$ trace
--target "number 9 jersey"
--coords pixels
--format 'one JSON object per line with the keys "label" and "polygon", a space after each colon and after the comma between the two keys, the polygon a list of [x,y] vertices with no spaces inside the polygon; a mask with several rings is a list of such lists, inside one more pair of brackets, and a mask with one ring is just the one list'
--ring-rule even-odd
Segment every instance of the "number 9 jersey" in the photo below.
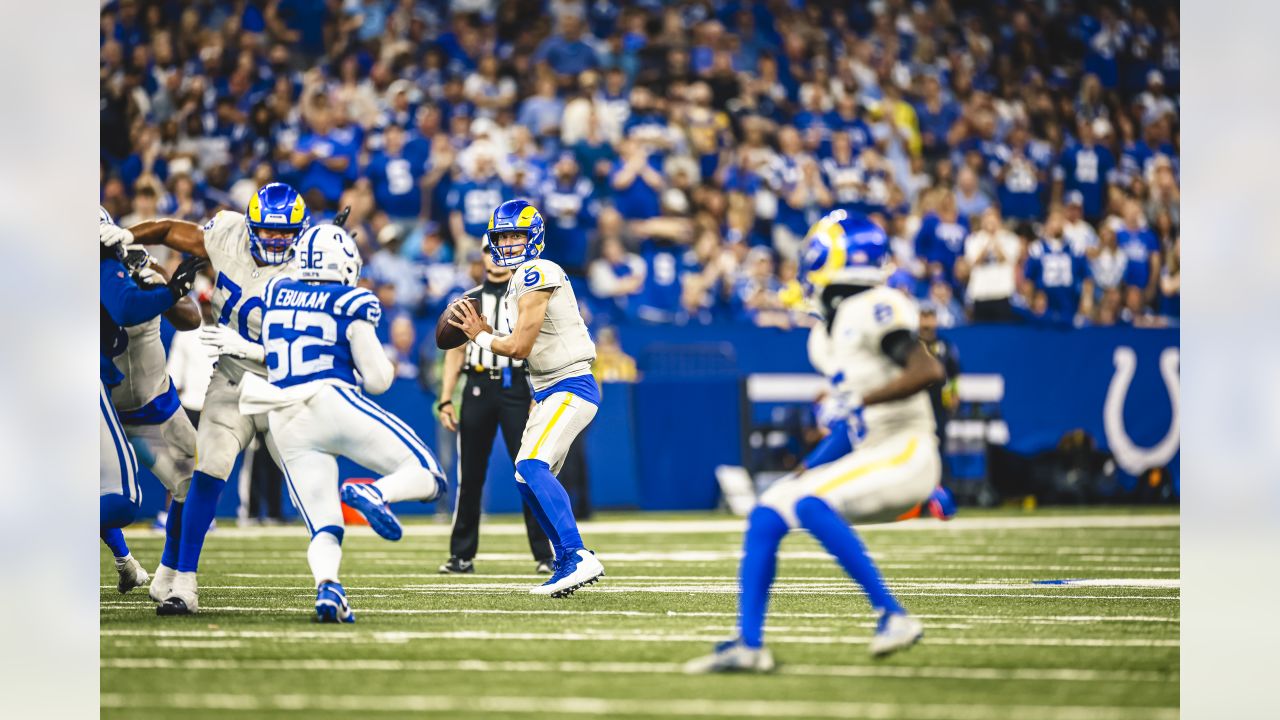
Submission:
{"label": "number 9 jersey", "polygon": [[332,283],[314,284],[288,277],[274,278],[267,286],[262,334],[268,379],[272,385],[284,388],[320,381],[360,387],[348,332],[352,322],[363,320],[377,327],[381,317],[381,306],[375,295],[367,289]]}

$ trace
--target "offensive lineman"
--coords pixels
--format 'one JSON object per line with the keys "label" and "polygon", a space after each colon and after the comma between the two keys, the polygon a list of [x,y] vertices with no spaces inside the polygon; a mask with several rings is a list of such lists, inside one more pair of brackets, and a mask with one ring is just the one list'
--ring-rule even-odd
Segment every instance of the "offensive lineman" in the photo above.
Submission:
{"label": "offensive lineman", "polygon": [[[196,431],[186,413],[182,412],[177,393],[167,372],[165,351],[160,334],[160,318],[156,317],[141,324],[127,327],[128,344],[124,353],[113,360],[125,378],[112,390],[111,397],[126,435],[135,449],[138,459],[152,471],[172,495],[166,526],[166,538],[159,565],[153,577],[151,597],[156,603],[164,600],[157,592],[171,585],[178,554],[182,510],[194,467],[196,444]],[[145,287],[166,282],[164,273],[143,247],[130,247],[126,249],[125,265],[139,284]],[[163,314],[178,331],[188,331],[200,327],[202,318],[198,304],[191,297],[184,297]]]}
{"label": "offensive lineman", "polygon": [[407,500],[433,501],[447,490],[445,478],[429,448],[407,424],[369,399],[361,389],[375,395],[387,391],[394,378],[394,369],[375,333],[382,309],[372,291],[356,287],[362,263],[355,241],[337,225],[318,225],[308,230],[298,241],[290,275],[273,279],[266,287],[262,342],[250,355],[266,361],[268,380],[247,374],[240,387],[239,408],[247,415],[265,414],[282,459],[285,478],[312,538],[307,555],[317,588],[316,611],[319,622],[355,622],[338,575],[344,532],[336,457],[341,455],[384,475],[373,484],[345,484],[341,491],[341,500],[363,513],[376,533],[389,540],[399,540],[403,531],[387,504]]}
{"label": "offensive lineman", "polygon": [[[208,389],[198,428],[196,466],[182,514],[177,565],[170,588],[153,587],[152,594],[166,599],[157,607],[157,615],[186,615],[198,611],[197,567],[204,540],[213,519],[219,497],[236,460],[256,431],[266,431],[265,417],[257,420],[242,415],[238,406],[239,384],[246,374],[266,376],[264,363],[247,358],[245,345],[259,342],[264,307],[262,295],[268,281],[286,271],[295,241],[310,224],[310,214],[301,196],[291,187],[279,182],[263,186],[250,200],[245,214],[221,210],[202,227],[193,223],[169,219],[143,222],[129,229],[125,243],[160,244],[210,260],[217,275],[212,303],[218,325],[201,328],[201,340],[221,356]],[[278,459],[270,433],[266,435],[268,450]]]}
{"label": "offensive lineman", "polygon": [[772,671],[774,662],[762,639],[768,595],[776,570],[776,550],[785,535],[799,525],[810,532],[862,588],[880,619],[869,649],[876,658],[913,645],[924,633],[920,621],[908,615],[889,590],[850,523],[888,522],[914,511],[929,498],[941,476],[933,416],[925,388],[944,379],[943,368],[917,338],[918,315],[910,298],[884,285],[881,265],[889,245],[884,231],[865,218],[837,210],[820,220],[809,232],[802,262],[808,290],[817,294],[825,321],[812,328],[808,346],[811,363],[831,380],[833,397],[823,412],[833,432],[805,462],[810,468],[769,488],[749,516],[740,571],[739,637],[719,645],[713,654],[688,662],[685,672]]}
{"label": "offensive lineman", "polygon": [[556,556],[553,577],[531,590],[532,594],[563,598],[604,576],[604,567],[591,551],[585,550],[567,493],[556,477],[573,442],[595,416],[600,402],[599,389],[590,371],[596,352],[580,313],[572,286],[558,264],[539,258],[544,246],[543,216],[529,202],[519,199],[504,202],[493,210],[484,241],[496,265],[515,268],[503,300],[507,308],[508,328],[499,336],[466,300],[451,305],[449,322],[486,350],[526,361],[536,406],[529,417],[515,462],[517,487],[550,539]]}

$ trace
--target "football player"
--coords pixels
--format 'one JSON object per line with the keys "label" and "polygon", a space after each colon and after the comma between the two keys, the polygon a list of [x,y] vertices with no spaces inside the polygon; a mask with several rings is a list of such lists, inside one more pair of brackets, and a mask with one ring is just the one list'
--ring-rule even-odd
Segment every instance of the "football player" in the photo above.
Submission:
{"label": "football player", "polygon": [[917,312],[910,298],[883,285],[888,242],[884,231],[867,219],[837,209],[818,222],[808,233],[803,261],[807,287],[819,303],[824,320],[811,330],[808,349],[812,364],[831,380],[832,392],[820,415],[833,432],[806,461],[808,469],[769,488],[749,516],[740,571],[738,637],[719,645],[713,654],[687,663],[686,672],[770,671],[775,664],[762,639],[769,590],[775,576],[777,548],[785,535],[798,526],[808,530],[864,590],[879,619],[869,650],[876,658],[913,645],[924,633],[920,622],[908,614],[889,591],[851,524],[893,521],[925,504],[940,480],[940,464],[932,412],[925,388],[944,379],[944,369],[917,338]]}
{"label": "football player", "polygon": [[[197,461],[182,513],[178,558],[171,586],[153,590],[166,599],[157,608],[158,615],[185,615],[198,611],[197,567],[204,540],[213,519],[219,497],[236,460],[256,431],[266,431],[265,417],[257,421],[241,414],[238,406],[239,384],[246,374],[266,376],[264,363],[243,356],[243,346],[236,339],[259,342],[264,308],[263,292],[268,281],[286,271],[295,241],[310,224],[310,214],[299,192],[280,182],[263,186],[250,200],[246,212],[220,211],[202,227],[192,223],[170,219],[143,222],[125,231],[124,243],[160,244],[210,260],[217,275],[212,303],[213,311],[218,314],[217,325],[203,327],[200,338],[220,357],[206,396],[197,431]],[[269,452],[278,459],[270,433],[265,437]]]}
{"label": "football player", "polygon": [[363,513],[376,533],[389,540],[400,540],[402,530],[388,503],[409,500],[431,501],[447,492],[445,477],[429,448],[408,425],[364,395],[385,393],[395,377],[394,368],[375,333],[382,309],[373,292],[357,287],[362,263],[355,240],[337,225],[319,225],[308,230],[298,242],[290,275],[275,278],[266,286],[261,345],[237,337],[234,341],[246,358],[266,364],[268,380],[246,373],[240,387],[239,408],[247,416],[264,414],[282,460],[286,483],[312,537],[307,556],[317,588],[316,613],[320,622],[351,622],[355,620],[338,576],[344,530],[336,458],[341,455],[384,475],[372,484],[347,484],[341,488],[341,500]]}
{"label": "football player", "polygon": [[140,287],[121,260],[118,248],[128,236],[128,231],[118,227],[107,212],[100,207],[100,536],[113,553],[120,578],[118,588],[123,593],[147,583],[149,577],[129,551],[121,529],[133,521],[141,502],[141,491],[137,479],[137,460],[111,399],[111,389],[121,384],[125,378],[112,360],[128,351],[130,336],[126,328],[148,322],[169,310],[188,293],[204,260],[190,257],[179,266],[168,283],[157,286]]}
{"label": "football player", "polygon": [[466,300],[451,305],[449,322],[486,350],[526,361],[536,405],[527,422],[515,463],[517,488],[550,539],[556,556],[553,577],[530,591],[534,594],[562,598],[604,576],[604,566],[583,544],[567,492],[556,478],[573,442],[595,416],[600,402],[599,389],[590,371],[596,350],[579,310],[574,291],[561,267],[540,257],[544,247],[544,221],[537,209],[525,200],[510,200],[499,205],[491,214],[484,242],[496,265],[515,268],[503,300],[506,308],[507,327],[495,331]]}
{"label": "football player", "polygon": [[[159,566],[154,574],[150,593],[153,600],[160,603],[165,598],[158,594],[171,585],[178,554],[182,509],[193,471],[196,446],[196,431],[186,413],[182,412],[176,391],[167,372],[165,351],[160,332],[160,316],[127,328],[128,342],[124,353],[113,359],[123,376],[123,381],[112,390],[111,397],[126,435],[140,460],[156,475],[172,496],[166,523],[166,539]],[[125,264],[133,278],[140,286],[164,285],[167,280],[163,271],[142,247],[124,248]],[[179,332],[193,330],[202,325],[200,308],[193,298],[184,297],[163,314]]]}

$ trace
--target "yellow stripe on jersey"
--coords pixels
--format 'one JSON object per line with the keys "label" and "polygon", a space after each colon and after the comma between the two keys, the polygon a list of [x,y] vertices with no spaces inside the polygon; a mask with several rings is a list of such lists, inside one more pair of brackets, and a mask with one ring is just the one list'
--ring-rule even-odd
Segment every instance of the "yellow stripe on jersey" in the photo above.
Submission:
{"label": "yellow stripe on jersey", "polygon": [[825,483],[817,488],[814,494],[820,495],[866,475],[872,472],[902,465],[908,462],[918,447],[918,439],[913,437],[902,452],[892,457],[868,463],[855,468]]}
{"label": "yellow stripe on jersey", "polygon": [[298,196],[293,204],[290,217],[290,224],[297,224],[302,222],[305,214],[305,203],[301,196]]}
{"label": "yellow stripe on jersey", "polygon": [[550,432],[565,410],[570,404],[574,397],[573,393],[566,393],[567,396],[563,402],[553,414],[551,419],[532,449],[530,455],[531,457],[536,458],[541,445],[546,439]]}
{"label": "yellow stripe on jersey", "polygon": [[528,206],[523,209],[516,222],[516,227],[529,227],[537,213],[536,207]]}

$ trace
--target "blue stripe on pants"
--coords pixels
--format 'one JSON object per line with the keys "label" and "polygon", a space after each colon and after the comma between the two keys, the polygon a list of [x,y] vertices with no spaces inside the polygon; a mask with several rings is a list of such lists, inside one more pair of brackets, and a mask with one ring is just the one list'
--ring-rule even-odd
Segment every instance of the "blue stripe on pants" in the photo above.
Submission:
{"label": "blue stripe on pants", "polygon": [[115,420],[114,410],[105,399],[105,389],[100,400],[100,409],[105,419],[114,444],[119,465],[122,485],[122,494],[126,499],[136,503],[141,500],[133,491],[133,478],[135,471],[133,451],[131,446],[124,437],[123,430]]}

